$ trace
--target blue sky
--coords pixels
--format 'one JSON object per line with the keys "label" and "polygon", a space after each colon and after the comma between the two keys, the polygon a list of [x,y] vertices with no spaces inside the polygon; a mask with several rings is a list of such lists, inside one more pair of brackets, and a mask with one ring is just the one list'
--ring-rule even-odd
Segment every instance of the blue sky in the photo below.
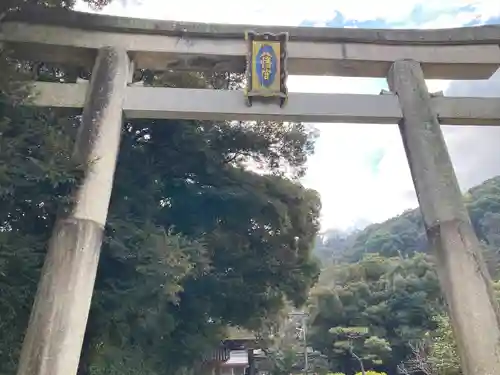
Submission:
{"label": "blue sky", "polygon": [[[124,16],[199,22],[219,22],[223,23],[296,26],[367,28],[445,28],[500,23],[500,0],[436,0],[431,2],[420,0],[310,0],[306,2],[286,0],[254,0],[250,2],[241,0],[184,0],[180,2],[161,0],[116,0],[102,12],[109,14]],[[398,130],[395,125],[327,124],[314,124],[321,131],[315,154],[308,162],[308,173],[302,182],[307,186],[318,190],[322,198],[322,229],[334,228],[347,229],[371,222],[379,222],[418,205]],[[500,155],[497,150],[500,142],[500,129],[488,128],[447,128],[443,130],[462,187],[467,188],[500,173]],[[310,77],[290,76],[289,81],[289,91],[332,93],[330,92],[378,94],[382,88],[387,88],[385,80],[338,77]],[[430,91],[444,90],[447,95],[500,96],[500,76],[488,81],[470,82],[427,81]],[[90,11],[85,5],[78,3],[78,10]],[[470,153],[465,157],[464,149]]]}
{"label": "blue sky", "polygon": [[[380,17],[369,19],[360,20],[348,18],[341,12],[336,12],[335,17],[327,21],[320,25],[314,20],[304,20],[300,26],[350,27],[365,28],[421,28],[425,25],[432,26],[436,21],[443,20],[455,19],[456,24],[448,24],[441,26],[445,27],[474,26],[485,24],[495,24],[500,22],[500,17],[490,14],[483,14],[480,6],[471,1],[470,4],[445,6],[441,8],[432,8],[426,7],[421,3],[415,4],[409,13],[396,20],[391,20]],[[458,15],[464,16],[468,18],[465,22],[461,22]],[[437,24],[436,27],[441,27]]]}

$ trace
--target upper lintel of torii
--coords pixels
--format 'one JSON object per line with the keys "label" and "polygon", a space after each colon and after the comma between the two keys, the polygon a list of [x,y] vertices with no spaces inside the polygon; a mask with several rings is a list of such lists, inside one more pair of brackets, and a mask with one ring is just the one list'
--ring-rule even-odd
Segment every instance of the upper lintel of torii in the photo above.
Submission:
{"label": "upper lintel of torii", "polygon": [[244,37],[246,31],[288,33],[288,73],[292,75],[326,75],[360,77],[385,77],[392,63],[397,60],[410,59],[420,62],[426,77],[430,79],[487,79],[500,67],[500,26],[488,26],[427,30],[401,30],[257,26],[196,23],[128,18],[51,9],[34,9],[34,10],[8,14],[0,26],[0,40],[12,46],[19,56],[49,62],[61,62],[90,67],[93,63],[96,50],[105,46],[118,46],[127,50],[136,67],[159,70],[227,71],[244,72],[247,49]]}

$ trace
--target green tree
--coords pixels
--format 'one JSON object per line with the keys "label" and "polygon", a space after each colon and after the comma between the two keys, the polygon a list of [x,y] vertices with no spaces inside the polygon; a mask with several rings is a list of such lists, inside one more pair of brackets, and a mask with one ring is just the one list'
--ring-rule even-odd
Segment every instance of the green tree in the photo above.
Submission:
{"label": "green tree", "polygon": [[437,375],[457,375],[461,374],[460,358],[458,354],[457,349],[449,319],[446,315],[439,315],[434,318],[436,322],[437,326],[436,330],[428,334],[430,339],[429,352],[429,362]]}
{"label": "green tree", "polygon": [[41,265],[45,254],[45,245],[48,240],[57,210],[63,208],[69,200],[69,192],[77,182],[79,174],[78,166],[73,164],[70,159],[74,118],[62,117],[53,111],[22,107],[20,104],[27,94],[29,89],[23,82],[28,73],[29,65],[17,62],[9,58],[5,51],[0,51],[0,69],[3,73],[0,79],[0,287],[0,373],[8,374],[14,371],[20,340],[24,333],[28,319]]}
{"label": "green tree", "polygon": [[[373,371],[370,370],[366,372],[366,375],[388,375],[384,372],[381,372]],[[344,375],[346,374],[340,373],[330,373],[327,375]],[[356,375],[361,375],[361,373],[356,373]]]}
{"label": "green tree", "polygon": [[[326,233],[317,241],[316,252],[320,252],[322,258],[333,260],[337,265],[325,264],[320,279],[320,285],[316,287],[311,300],[312,309],[317,312],[312,330],[315,347],[329,355],[334,365],[331,369],[347,371],[343,366],[348,359],[335,357],[327,347],[331,339],[324,331],[332,326],[366,326],[391,343],[392,351],[385,370],[392,374],[398,362],[410,357],[414,364],[430,366],[441,361],[442,372],[456,373],[458,361],[449,325],[434,269],[432,254],[424,256],[429,250],[419,210],[410,210],[383,223],[371,225],[363,230],[348,236],[337,233]],[[476,232],[483,245],[483,254],[492,277],[497,281],[500,276],[499,234],[500,212],[500,175],[469,190],[463,197]],[[436,346],[430,345],[427,333],[431,336],[436,335]],[[424,341],[427,345],[421,350],[414,350]],[[429,357],[431,350],[442,354]]]}
{"label": "green tree", "polygon": [[[361,231],[339,237],[337,232],[326,232],[316,242],[316,253],[321,254],[321,259],[334,259],[338,261],[357,262],[367,253],[377,253],[387,257],[396,256],[411,256],[415,253],[425,253],[429,251],[424,227],[419,210],[415,208],[382,223],[370,225]],[[498,252],[500,244],[499,224],[500,216],[500,175],[469,190],[464,196],[464,201],[468,210],[472,223],[479,239],[484,243],[485,259],[493,277],[498,277],[500,268],[500,256]]]}
{"label": "green tree", "polygon": [[[436,324],[431,318],[443,309],[442,299],[436,274],[429,256],[418,254],[411,258],[386,258],[376,254],[368,254],[361,261],[351,264],[341,263],[330,267],[322,272],[319,285],[313,289],[310,301],[312,319],[310,340],[313,347],[328,356],[332,364],[331,370],[353,373],[354,367],[346,340],[340,340],[335,331],[328,332],[333,327],[367,327],[370,335],[388,342],[391,350],[387,355],[383,365],[375,368],[391,372],[396,370],[397,365],[411,353],[408,343],[422,338],[426,332],[435,328]],[[379,344],[378,340],[374,339],[374,344]],[[365,350],[362,344],[359,348]]]}
{"label": "green tree", "polygon": [[[117,321],[129,325],[130,314],[142,314],[149,301],[157,307],[158,299],[152,296],[144,301],[145,293],[150,294],[151,288],[145,285],[146,290],[138,289],[136,281],[139,277],[135,263],[148,255],[149,247],[141,246],[138,255],[136,232],[147,224],[152,228],[167,228],[193,241],[200,241],[206,251],[189,259],[199,259],[191,269],[200,271],[183,278],[178,302],[165,304],[162,316],[166,321],[165,333],[171,331],[169,340],[163,339],[164,345],[154,344],[148,351],[149,358],[156,352],[161,358],[167,354],[171,359],[169,366],[185,365],[193,359],[193,353],[203,353],[194,344],[206,343],[204,329],[214,330],[228,324],[254,327],[259,325],[261,318],[281,308],[286,297],[299,304],[306,300],[308,289],[318,272],[316,264],[309,259],[310,246],[316,232],[319,201],[316,195],[293,182],[278,176],[255,174],[228,162],[237,149],[233,139],[237,136],[249,151],[261,157],[272,145],[266,138],[274,135],[259,128],[246,128],[244,123],[237,127],[222,124],[168,121],[144,122],[128,123],[130,130],[124,137],[116,174],[116,185],[112,199],[108,228],[109,239],[104,246],[96,290],[102,292],[102,300],[95,299],[96,306],[103,305],[101,312],[109,309],[107,298],[114,297]],[[111,328],[102,329],[100,321],[107,326],[114,321],[103,314],[91,312],[90,327],[94,326],[93,332],[108,332]],[[137,332],[118,337],[117,343],[128,342],[127,337],[135,342],[139,336],[150,339],[139,324]],[[123,298],[115,299],[113,294],[122,290],[133,298],[121,317]],[[115,274],[130,275],[125,279],[115,280]],[[95,337],[93,346],[97,347],[101,339]],[[158,277],[163,278],[164,270],[158,269]],[[157,333],[159,327],[155,325],[150,328]],[[168,247],[164,247],[162,253],[168,253]],[[204,267],[204,259],[208,259],[208,266]],[[283,142],[283,138],[277,138],[275,142]]]}
{"label": "green tree", "polygon": [[[261,363],[259,369],[263,371],[269,371],[274,374],[279,375],[288,375],[292,373],[302,373],[307,366],[307,372],[312,373],[325,375],[328,370],[328,362],[326,357],[321,353],[317,351],[311,351],[309,347],[305,347],[306,343],[304,326],[305,322],[301,315],[289,315],[292,309],[283,309],[279,321],[279,328],[275,330],[261,341],[258,347],[262,348],[265,354],[265,358]],[[307,355],[307,363],[305,361]]]}
{"label": "green tree", "polygon": [[297,351],[292,348],[286,348],[282,349],[278,349],[270,350],[266,351],[266,358],[269,363],[270,374],[275,375],[289,375],[293,373],[302,370],[297,366],[298,359],[298,355]]}
{"label": "green tree", "polygon": [[[115,184],[80,368],[80,374],[171,374],[189,369],[214,344],[223,337],[228,324],[257,328],[264,318],[280,310],[287,299],[296,304],[303,304],[318,273],[318,266],[310,257],[310,250],[317,231],[320,202],[316,193],[303,188],[296,180],[304,173],[306,159],[313,149],[314,133],[302,124],[267,123],[217,123],[206,121],[139,120],[125,122]],[[78,181],[78,167],[70,162],[72,139],[79,120],[51,110],[38,111],[19,107],[10,85],[1,108],[2,144],[0,155],[2,161],[1,180],[2,230],[0,244],[0,276],[2,324],[2,340],[0,344],[0,373],[13,373],[22,335],[25,329],[45,249],[58,208],[68,201],[70,191]],[[213,86],[219,78],[192,74],[158,76],[145,74],[150,84]],[[17,68],[31,65],[12,61],[8,65]],[[251,172],[248,163],[261,169],[259,173]],[[9,86],[15,75],[9,75]]]}
{"label": "green tree", "polygon": [[363,375],[366,375],[365,366],[380,365],[383,363],[383,359],[391,352],[391,348],[387,340],[376,336],[370,336],[368,327],[334,327],[328,331],[334,335],[333,350],[341,355],[345,355],[346,352],[354,358],[359,363],[359,367]]}

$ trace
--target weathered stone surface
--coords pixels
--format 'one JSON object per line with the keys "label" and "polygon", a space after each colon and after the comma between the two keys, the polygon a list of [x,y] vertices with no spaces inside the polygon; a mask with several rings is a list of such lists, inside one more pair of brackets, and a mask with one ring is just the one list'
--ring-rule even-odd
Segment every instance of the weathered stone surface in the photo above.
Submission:
{"label": "weathered stone surface", "polygon": [[[138,31],[133,33],[110,27],[105,30],[76,28],[77,22],[65,25],[7,21],[1,24],[0,39],[18,56],[39,61],[74,64],[77,57],[82,59],[78,66],[86,66],[93,51],[110,46],[127,50],[132,56],[136,69],[167,70],[220,71],[241,73],[245,70],[248,44],[241,34],[239,38],[220,38],[219,33],[207,34],[165,35]],[[395,45],[387,44],[383,39],[379,40],[367,38],[365,42],[344,42],[334,38],[330,40],[292,40],[287,43],[287,72],[292,75],[327,75],[357,77],[385,77],[394,61],[410,59],[420,62],[427,78],[434,79],[481,79],[488,78],[500,67],[500,51],[497,42],[478,45],[471,43],[466,45],[438,44],[417,45],[412,41]],[[99,21],[103,15],[83,15]]]}
{"label": "weathered stone surface", "polygon": [[[282,108],[257,102],[250,108],[241,100],[242,92],[235,90],[216,90],[149,87],[138,85],[130,85],[127,89],[125,101],[123,107],[125,116],[130,119],[137,118],[156,118],[210,120],[220,121],[225,120],[256,120],[340,123],[394,124],[400,122],[402,115],[397,97],[390,92],[381,95],[298,93],[288,93],[288,104]],[[431,102],[442,124],[456,125],[500,126],[500,108],[497,98],[475,98],[431,96]],[[38,93],[31,105],[64,108],[82,108],[86,94],[87,83],[69,84],[62,84],[46,82],[34,82],[33,85]]]}
{"label": "weathered stone surface", "polygon": [[431,104],[431,99],[425,83],[423,73],[418,62],[412,61],[397,61],[392,66],[388,78],[390,88],[398,97],[404,117],[400,124],[400,130],[424,221],[429,242],[437,258],[437,270],[442,289],[445,295],[451,318],[465,375],[500,375],[500,323],[498,306],[492,292],[492,282],[481,256],[480,244],[470,222],[436,114]]}
{"label": "weathered stone surface", "polygon": [[104,226],[106,219],[120,139],[122,120],[122,111],[127,87],[129,60],[125,51],[107,47],[100,50],[92,74],[92,79],[90,87],[87,92],[87,97],[82,116],[82,123],[80,127],[74,152],[75,159],[81,163],[89,166],[82,185],[76,194],[78,203],[75,205],[73,215],[78,218],[93,220]]}
{"label": "weathered stone surface", "polygon": [[60,217],[53,232],[38,288],[21,354],[17,375],[76,375],[96,275],[103,230],[106,220],[119,144],[122,122],[122,109],[128,77],[127,71],[129,64],[126,51],[112,48],[104,48],[99,51],[93,72],[91,84],[85,106],[74,155],[77,160],[87,167],[81,186],[76,190],[74,204],[65,217]]}
{"label": "weathered stone surface", "polygon": [[399,60],[408,59],[419,61],[428,79],[487,79],[500,67],[500,26],[490,26],[435,30],[397,30],[294,27],[258,27],[250,25],[234,25],[191,23],[116,17],[98,14],[91,14],[58,9],[38,9],[9,14],[0,26],[0,40],[19,57],[46,62],[72,64],[86,68],[95,50],[108,46],[126,49],[132,56],[136,69],[196,71],[201,72],[212,71],[241,73],[245,71],[248,44],[245,39],[245,31],[272,32],[276,33],[286,31],[290,36],[287,45],[287,72],[292,75],[328,75],[354,77],[385,77],[392,63]]}
{"label": "weathered stone surface", "polygon": [[14,13],[7,15],[5,21],[17,21],[70,27],[82,29],[117,32],[157,34],[159,35],[240,39],[244,38],[245,31],[250,30],[258,32],[269,32],[273,33],[288,32],[290,40],[305,41],[326,41],[340,43],[420,44],[457,45],[462,44],[497,44],[500,39],[500,26],[465,27],[450,29],[434,29],[430,30],[412,29],[393,30],[387,29],[369,29],[302,27],[291,27],[215,24],[143,19],[90,14],[81,12],[74,12],[61,9],[42,9],[35,8],[21,13]]}
{"label": "weathered stone surface", "polygon": [[102,226],[93,221],[69,218],[58,222],[53,234],[39,284],[29,323],[29,327],[24,342],[17,375],[63,375],[76,374],[95,278],[96,273],[103,230]]}
{"label": "weathered stone surface", "polygon": [[469,222],[456,220],[444,222],[426,230],[430,245],[434,250],[437,260],[438,274],[442,288],[445,294],[456,337],[464,375],[491,375],[500,373],[500,362],[499,321],[498,308],[494,294],[491,279],[482,257],[480,244]]}

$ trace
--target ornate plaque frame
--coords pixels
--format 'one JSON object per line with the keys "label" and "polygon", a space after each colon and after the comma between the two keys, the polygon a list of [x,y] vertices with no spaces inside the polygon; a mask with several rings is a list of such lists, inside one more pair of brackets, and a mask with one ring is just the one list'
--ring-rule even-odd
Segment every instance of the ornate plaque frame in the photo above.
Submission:
{"label": "ornate plaque frame", "polygon": [[277,101],[282,108],[285,105],[288,97],[287,80],[287,51],[288,33],[284,32],[279,34],[265,33],[260,34],[249,30],[245,35],[248,50],[247,54],[246,75],[246,87],[244,92],[247,106],[251,106],[254,99],[265,102],[270,102]]}

